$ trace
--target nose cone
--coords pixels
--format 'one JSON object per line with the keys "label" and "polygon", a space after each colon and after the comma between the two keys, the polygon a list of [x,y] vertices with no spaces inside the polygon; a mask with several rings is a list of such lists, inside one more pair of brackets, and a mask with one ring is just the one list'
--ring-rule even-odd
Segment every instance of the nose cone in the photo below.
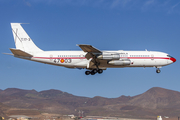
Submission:
{"label": "nose cone", "polygon": [[176,59],[172,57],[173,58],[170,58],[171,61],[176,62]]}

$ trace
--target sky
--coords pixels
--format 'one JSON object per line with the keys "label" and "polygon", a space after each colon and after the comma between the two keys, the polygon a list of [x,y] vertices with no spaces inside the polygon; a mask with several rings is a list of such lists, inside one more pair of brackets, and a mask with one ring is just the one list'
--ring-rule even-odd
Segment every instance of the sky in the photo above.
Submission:
{"label": "sky", "polygon": [[[180,74],[179,70],[180,66],[179,62],[180,58],[179,54],[180,48],[180,0],[0,0],[0,73],[0,89],[4,90],[8,88],[17,88],[29,90],[35,89],[36,91],[40,91],[52,89],[60,90],[78,96],[92,97],[99,96],[110,98],[116,98],[123,95],[128,96],[133,96],[141,94],[153,87],[160,87],[180,92]],[[161,68],[161,73],[157,74],[155,68],[110,68],[100,74],[85,76],[85,69],[80,70],[76,69],[71,69],[34,62],[13,57],[1,53],[11,53],[9,48],[15,48],[15,46],[10,24],[15,22],[20,23],[30,23],[22,25],[25,30],[37,46],[43,50],[82,50],[75,44],[89,44],[101,50],[140,50],[159,51],[167,53],[176,58],[176,62],[170,65]]]}

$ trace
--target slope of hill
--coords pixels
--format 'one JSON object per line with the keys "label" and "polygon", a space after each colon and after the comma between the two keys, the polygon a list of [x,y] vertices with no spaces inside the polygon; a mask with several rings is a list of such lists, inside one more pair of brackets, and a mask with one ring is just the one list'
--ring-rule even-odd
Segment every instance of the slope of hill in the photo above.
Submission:
{"label": "slope of hill", "polygon": [[149,90],[142,94],[136,97],[130,101],[131,104],[137,106],[139,106],[143,108],[157,109],[160,108],[160,109],[167,108],[180,108],[180,92],[169,90],[162,88],[155,87],[150,89]]}
{"label": "slope of hill", "polygon": [[[34,90],[25,90],[14,88],[9,88],[5,90],[0,90],[0,112],[9,114],[18,114],[19,108],[22,112],[23,109],[27,111],[33,111],[31,112],[27,112],[29,116],[29,114],[40,114],[40,110],[42,112],[56,113],[63,114],[73,114],[78,115],[78,110],[83,110],[86,115],[97,115],[127,117],[132,117],[151,118],[158,115],[174,116],[178,116],[180,112],[180,92],[165,89],[163,88],[155,87],[150,89],[144,93],[133,97],[127,96],[123,96],[116,98],[106,98],[97,96],[93,98],[75,96],[71,94],[58,90],[54,90],[54,89],[38,92]],[[13,111],[9,110],[13,107]]]}

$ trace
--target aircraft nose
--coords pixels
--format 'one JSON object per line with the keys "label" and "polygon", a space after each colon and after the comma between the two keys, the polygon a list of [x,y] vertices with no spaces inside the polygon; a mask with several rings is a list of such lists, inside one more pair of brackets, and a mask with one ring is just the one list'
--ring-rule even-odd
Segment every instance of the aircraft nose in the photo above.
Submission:
{"label": "aircraft nose", "polygon": [[176,62],[176,59],[172,57],[173,58],[170,58],[171,61]]}

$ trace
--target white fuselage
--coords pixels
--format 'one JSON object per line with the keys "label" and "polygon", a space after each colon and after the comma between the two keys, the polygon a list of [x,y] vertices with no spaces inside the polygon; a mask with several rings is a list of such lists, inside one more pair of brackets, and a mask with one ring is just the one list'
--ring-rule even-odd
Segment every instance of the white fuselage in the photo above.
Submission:
{"label": "white fuselage", "polygon": [[[104,69],[108,68],[112,68],[131,67],[160,67],[168,65],[174,62],[168,56],[168,54],[162,52],[146,51],[102,51],[105,52],[116,53],[120,54],[120,60],[123,59],[129,59],[131,63],[130,65],[109,65],[107,62],[102,64],[99,65],[100,68],[104,68]],[[88,70],[88,64],[91,59],[89,60],[86,59],[85,56],[88,53],[81,51],[42,51],[44,52],[39,52],[34,54],[34,56],[30,59],[33,61],[41,62],[43,63],[66,67],[71,68],[87,68]]]}

